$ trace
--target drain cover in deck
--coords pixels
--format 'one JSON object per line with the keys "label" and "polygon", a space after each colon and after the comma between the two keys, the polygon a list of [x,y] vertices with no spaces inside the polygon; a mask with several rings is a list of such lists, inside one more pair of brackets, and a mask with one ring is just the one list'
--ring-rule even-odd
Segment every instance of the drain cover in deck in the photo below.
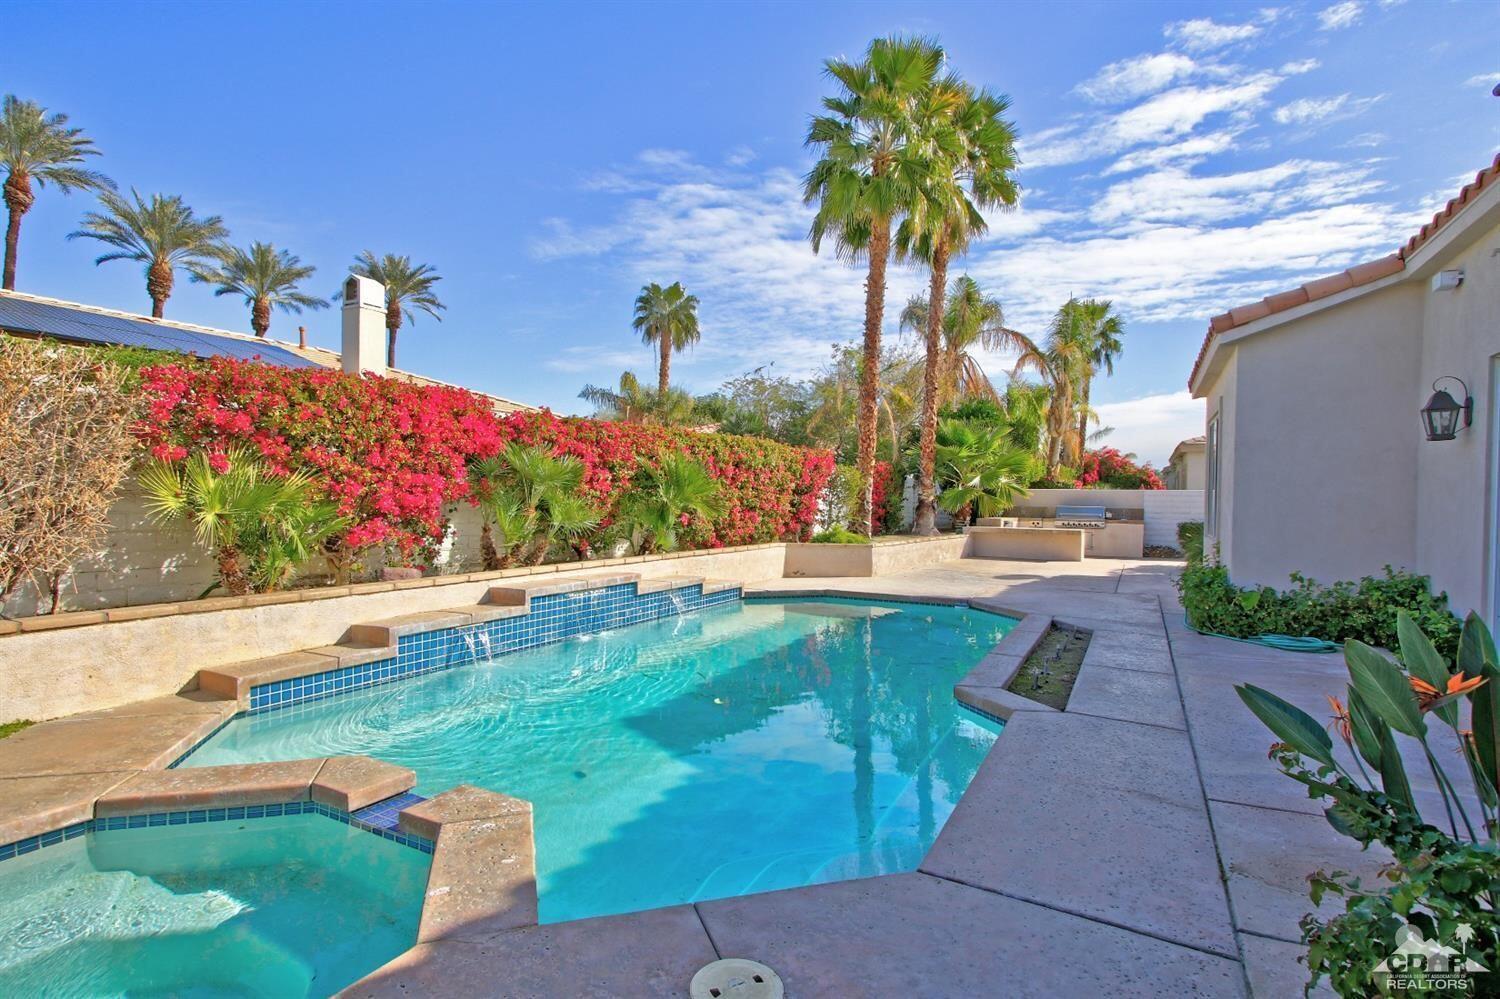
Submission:
{"label": "drain cover in deck", "polygon": [[778,975],[765,965],[745,959],[731,958],[713,962],[700,969],[694,976],[690,985],[691,999],[784,999],[784,987]]}

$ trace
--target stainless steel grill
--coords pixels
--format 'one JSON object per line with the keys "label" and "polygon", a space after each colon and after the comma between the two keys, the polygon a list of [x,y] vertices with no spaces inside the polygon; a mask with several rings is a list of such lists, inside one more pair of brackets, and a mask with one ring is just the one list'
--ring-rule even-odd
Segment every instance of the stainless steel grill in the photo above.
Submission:
{"label": "stainless steel grill", "polygon": [[1055,525],[1061,528],[1088,529],[1103,529],[1106,525],[1106,510],[1104,506],[1088,505],[1061,505],[1056,508]]}

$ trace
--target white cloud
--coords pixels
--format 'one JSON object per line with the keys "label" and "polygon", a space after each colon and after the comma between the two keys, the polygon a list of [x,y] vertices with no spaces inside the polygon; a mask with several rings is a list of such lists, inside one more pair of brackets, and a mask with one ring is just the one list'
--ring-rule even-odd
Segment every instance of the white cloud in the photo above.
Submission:
{"label": "white cloud", "polygon": [[1090,215],[1096,222],[1140,226],[1161,223],[1208,223],[1264,213],[1274,208],[1284,209],[1341,204],[1377,190],[1380,186],[1369,179],[1369,171],[1334,162],[1292,160],[1262,169],[1201,177],[1178,167],[1170,167],[1112,185],[1094,205]]}
{"label": "white cloud", "polygon": [[1247,74],[1234,84],[1181,86],[1161,93],[1114,114],[1085,118],[1038,133],[1020,146],[1022,164],[1033,167],[1062,165],[1113,155],[1141,145],[1159,145],[1183,139],[1210,117],[1227,116],[1231,122],[1242,122],[1265,103],[1266,97],[1285,77],[1265,72]]}
{"label": "white cloud", "polygon": [[1465,81],[1464,86],[1468,87],[1491,88],[1500,82],[1500,71],[1488,73],[1482,73],[1472,76]]}
{"label": "white cloud", "polygon": [[1284,63],[1278,71],[1284,75],[1301,75],[1320,68],[1321,62],[1315,58],[1307,58]]}
{"label": "white cloud", "polygon": [[1096,405],[1101,425],[1111,427],[1114,431],[1103,441],[1106,445],[1137,454],[1140,460],[1151,462],[1158,470],[1165,465],[1177,443],[1184,439],[1204,433],[1205,416],[1204,401],[1192,399],[1190,392],[1182,391],[1152,395],[1131,400]]}
{"label": "white cloud", "polygon": [[1358,115],[1380,100],[1381,96],[1353,99],[1351,95],[1346,93],[1326,98],[1300,98],[1276,109],[1272,116],[1277,122],[1283,124],[1300,125],[1344,119]]}
{"label": "white cloud", "polygon": [[1259,35],[1263,28],[1254,23],[1235,24],[1221,24],[1209,18],[1197,18],[1172,23],[1165,26],[1164,33],[1169,41],[1189,51],[1208,51],[1251,39]]}
{"label": "white cloud", "polygon": [[1138,56],[1108,64],[1091,78],[1078,85],[1075,90],[1087,99],[1099,103],[1111,103],[1139,98],[1159,91],[1176,82],[1187,79],[1200,70],[1198,64],[1190,57],[1175,53],[1158,53]]}
{"label": "white cloud", "polygon": [[1317,15],[1320,29],[1325,31],[1336,30],[1351,26],[1359,21],[1363,14],[1363,7],[1359,0],[1343,0],[1343,2],[1337,3],[1320,11]]}
{"label": "white cloud", "polygon": [[1203,135],[1195,136],[1170,144],[1143,149],[1122,156],[1105,171],[1106,176],[1174,163],[1195,163],[1207,157],[1234,149],[1239,130],[1229,129]]}

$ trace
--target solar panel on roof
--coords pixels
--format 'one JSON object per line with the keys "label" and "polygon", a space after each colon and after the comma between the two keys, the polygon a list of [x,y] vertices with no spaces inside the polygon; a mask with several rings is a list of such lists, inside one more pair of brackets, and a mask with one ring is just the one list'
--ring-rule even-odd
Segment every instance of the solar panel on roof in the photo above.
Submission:
{"label": "solar panel on roof", "polygon": [[144,320],[108,315],[70,307],[0,296],[0,329],[46,336],[77,342],[140,347],[186,353],[201,357],[221,356],[289,367],[316,367],[313,363],[286,349],[273,344],[162,325]]}

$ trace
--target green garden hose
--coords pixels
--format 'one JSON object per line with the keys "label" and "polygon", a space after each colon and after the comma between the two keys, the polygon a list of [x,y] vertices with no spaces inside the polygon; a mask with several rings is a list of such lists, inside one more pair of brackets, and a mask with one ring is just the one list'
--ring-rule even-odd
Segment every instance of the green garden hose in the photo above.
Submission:
{"label": "green garden hose", "polygon": [[1193,631],[1204,636],[1219,638],[1250,644],[1254,644],[1281,651],[1317,654],[1326,654],[1340,652],[1342,648],[1341,644],[1306,636],[1294,636],[1275,634],[1265,634],[1247,638],[1242,638],[1201,630],[1192,625],[1184,613],[1184,623]]}

